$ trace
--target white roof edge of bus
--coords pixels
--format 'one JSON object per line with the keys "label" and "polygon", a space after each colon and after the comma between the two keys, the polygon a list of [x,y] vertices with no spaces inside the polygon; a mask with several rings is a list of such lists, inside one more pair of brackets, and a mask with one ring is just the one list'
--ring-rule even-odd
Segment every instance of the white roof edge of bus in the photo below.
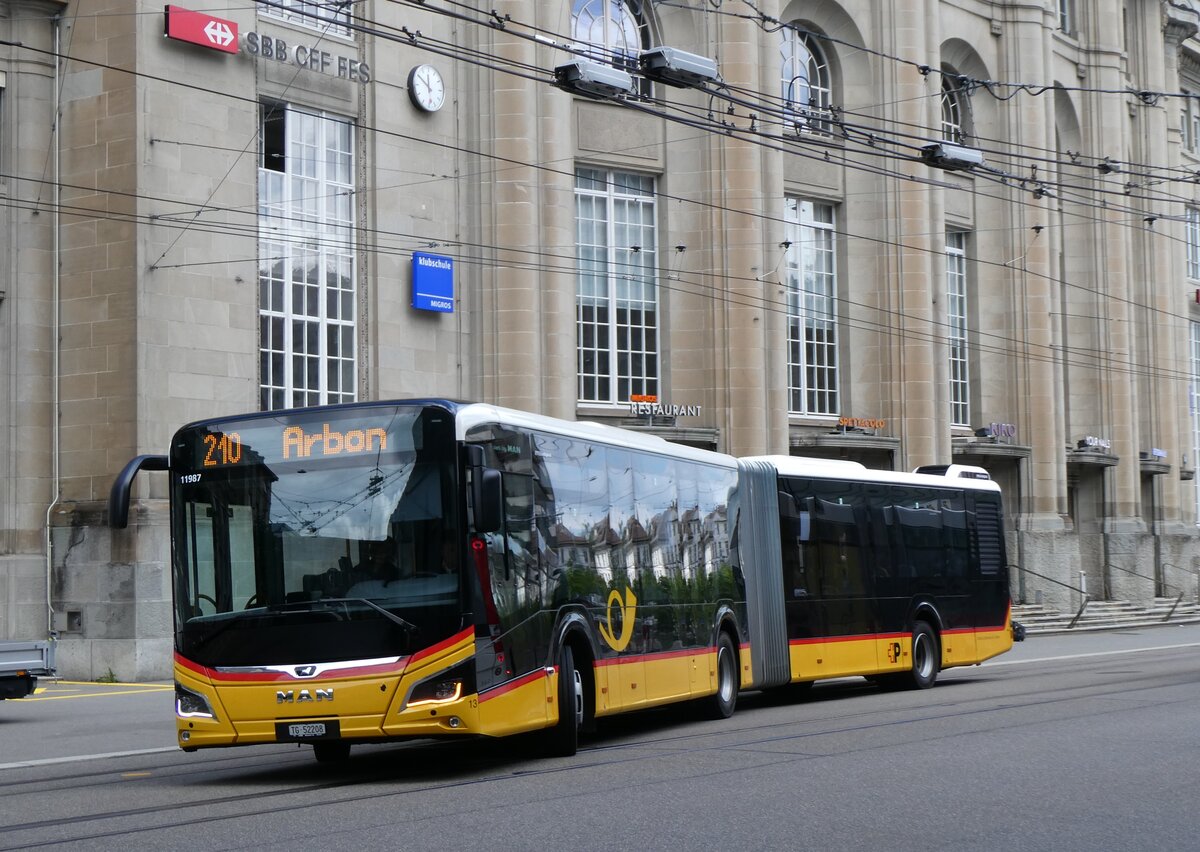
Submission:
{"label": "white roof edge of bus", "polygon": [[742,461],[761,461],[771,464],[782,475],[868,481],[884,483],[948,487],[960,487],[973,490],[1000,491],[999,485],[992,480],[977,479],[902,472],[868,468],[858,462],[845,460],[834,460],[806,457],[773,455],[743,458]]}
{"label": "white roof edge of bus", "polygon": [[659,436],[589,421],[571,421],[483,403],[469,403],[458,409],[456,430],[459,441],[465,439],[467,432],[476,426],[491,423],[524,428],[595,441],[622,448],[669,454],[681,458],[729,467],[733,467],[737,461],[731,456],[667,441]]}

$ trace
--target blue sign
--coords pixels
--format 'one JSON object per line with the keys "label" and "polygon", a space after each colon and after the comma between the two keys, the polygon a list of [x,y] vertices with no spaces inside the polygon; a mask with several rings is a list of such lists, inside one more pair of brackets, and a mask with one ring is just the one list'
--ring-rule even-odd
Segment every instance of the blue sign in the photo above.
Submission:
{"label": "blue sign", "polygon": [[452,258],[415,251],[412,256],[412,307],[421,310],[449,313],[454,312],[454,297],[453,264]]}

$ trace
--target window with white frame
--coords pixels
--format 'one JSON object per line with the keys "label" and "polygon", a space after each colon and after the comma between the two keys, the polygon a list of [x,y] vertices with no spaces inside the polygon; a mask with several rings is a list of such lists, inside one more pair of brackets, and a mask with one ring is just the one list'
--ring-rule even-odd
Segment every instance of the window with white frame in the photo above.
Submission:
{"label": "window with white frame", "polygon": [[829,66],[822,50],[812,35],[790,25],[780,30],[781,84],[785,120],[799,130],[828,132],[832,100],[832,93]]}
{"label": "window with white frame", "polygon": [[1185,208],[1185,230],[1187,257],[1187,275],[1189,279],[1200,280],[1200,208],[1190,207]]}
{"label": "window with white frame", "polygon": [[[1192,458],[1194,467],[1200,467],[1200,322],[1192,321],[1190,325],[1190,354],[1191,380],[1189,386],[1189,404],[1193,433],[1193,443]],[[1194,478],[1195,485],[1196,523],[1200,527],[1200,476]]]}
{"label": "window with white frame", "polygon": [[577,335],[578,401],[613,405],[629,402],[633,396],[658,397],[659,384],[656,203],[653,177],[582,167],[576,169]]}
{"label": "window with white frame", "polygon": [[1064,33],[1070,35],[1074,35],[1076,27],[1075,16],[1075,0],[1058,0],[1058,29]]}
{"label": "window with white frame", "polygon": [[354,280],[353,125],[348,120],[324,114],[302,111],[280,103],[266,102],[261,105],[259,184],[260,381],[260,406],[265,410],[353,401],[356,395],[356,297]]}
{"label": "window with white frame", "polygon": [[951,422],[954,426],[970,426],[970,391],[968,337],[968,301],[967,288],[966,233],[959,231],[946,231],[947,332],[949,351],[949,367]]}
{"label": "window with white frame", "polygon": [[942,140],[958,144],[962,143],[966,137],[963,112],[964,107],[963,92],[958,79],[952,72],[944,71],[942,75],[941,96],[941,136]]}
{"label": "window with white frame", "polygon": [[1200,156],[1200,104],[1197,100],[1198,96],[1192,91],[1182,89],[1181,130],[1182,143],[1184,150],[1191,154]]}
{"label": "window with white frame", "polygon": [[834,208],[830,205],[788,197],[785,208],[786,261],[787,275],[789,412],[793,414],[826,415],[839,413],[838,373],[837,282],[834,243]]}
{"label": "window with white frame", "polygon": [[269,4],[259,3],[259,9],[263,14],[284,19],[318,29],[324,33],[346,36],[350,35],[351,12],[353,4],[350,0],[332,0],[332,2],[322,2],[311,0],[278,0]]}

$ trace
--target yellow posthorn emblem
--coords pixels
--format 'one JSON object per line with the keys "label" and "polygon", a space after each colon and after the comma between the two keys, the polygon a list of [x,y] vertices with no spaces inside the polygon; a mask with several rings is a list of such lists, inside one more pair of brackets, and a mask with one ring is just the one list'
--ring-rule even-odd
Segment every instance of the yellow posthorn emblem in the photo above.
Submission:
{"label": "yellow posthorn emblem", "polygon": [[[637,600],[631,588],[626,587],[624,601],[619,591],[615,590],[611,591],[608,600],[606,612],[606,622],[599,625],[599,630],[603,638],[612,649],[618,652],[623,651],[629,644],[633,636],[634,621],[636,610]],[[621,620],[621,631],[619,636],[615,636],[612,625],[612,618],[614,602],[620,608]]]}

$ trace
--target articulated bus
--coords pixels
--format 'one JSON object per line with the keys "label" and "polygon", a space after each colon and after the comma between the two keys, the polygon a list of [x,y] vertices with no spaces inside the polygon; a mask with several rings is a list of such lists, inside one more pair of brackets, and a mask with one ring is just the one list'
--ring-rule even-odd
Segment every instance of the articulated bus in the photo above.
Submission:
{"label": "articulated bus", "polygon": [[929,687],[943,667],[978,663],[1011,647],[1011,629],[999,490],[980,469],[952,467],[915,475],[872,471],[854,463],[767,457],[740,460],[631,431],[449,400],[407,400],[269,412],[190,423],[175,434],[168,455],[133,458],[113,483],[109,509],[112,527],[127,526],[132,481],[139,470],[168,470],[174,606],[174,668],[178,741],[184,750],[275,742],[310,743],[319,762],[345,759],[352,744],[408,738],[535,734],[548,754],[573,755],[580,734],[606,715],[689,700],[716,719],[732,715],[740,690],[802,685],[824,678],[863,674],[883,684]]}

